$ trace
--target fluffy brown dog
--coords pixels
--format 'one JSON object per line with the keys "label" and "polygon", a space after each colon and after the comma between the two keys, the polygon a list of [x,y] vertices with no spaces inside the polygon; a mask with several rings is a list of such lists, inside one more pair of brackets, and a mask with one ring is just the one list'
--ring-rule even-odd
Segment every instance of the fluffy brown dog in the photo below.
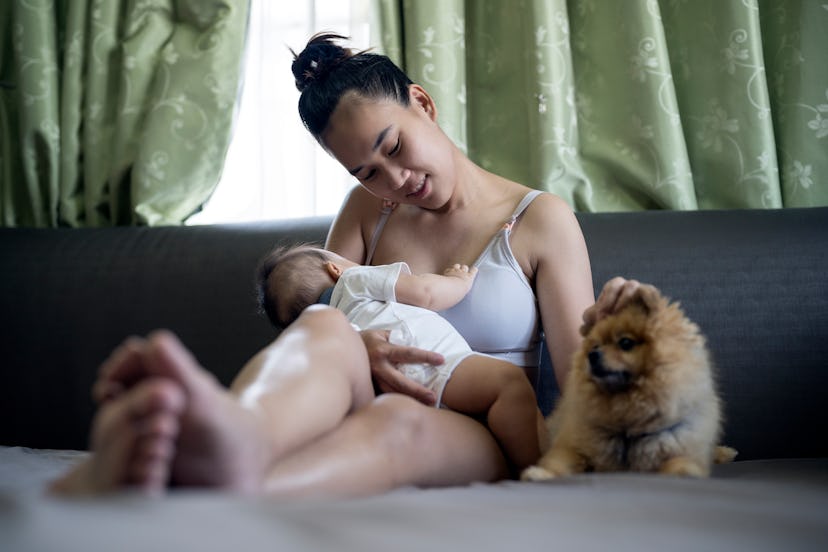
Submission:
{"label": "fluffy brown dog", "polygon": [[702,477],[709,475],[713,461],[728,461],[736,455],[733,449],[716,446],[721,432],[721,404],[715,388],[710,359],[704,338],[696,325],[687,319],[677,303],[670,303],[654,286],[642,285],[630,303],[619,312],[600,321],[590,328],[581,328],[584,339],[581,349],[576,353],[561,401],[547,421],[552,446],[534,466],[528,468],[520,475],[523,480],[543,480],[585,471],[616,471],[627,470]]}

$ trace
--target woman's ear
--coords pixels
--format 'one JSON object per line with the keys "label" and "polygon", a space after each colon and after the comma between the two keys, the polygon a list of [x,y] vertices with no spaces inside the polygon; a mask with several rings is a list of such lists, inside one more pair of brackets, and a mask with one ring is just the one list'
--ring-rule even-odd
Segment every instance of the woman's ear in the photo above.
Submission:
{"label": "woman's ear", "polygon": [[437,117],[437,110],[435,102],[428,92],[418,84],[411,84],[409,87],[409,98],[412,105],[421,109],[427,114],[432,121],[436,121]]}
{"label": "woman's ear", "polygon": [[332,261],[327,261],[323,264],[329,276],[336,282],[340,277],[343,271],[341,267]]}

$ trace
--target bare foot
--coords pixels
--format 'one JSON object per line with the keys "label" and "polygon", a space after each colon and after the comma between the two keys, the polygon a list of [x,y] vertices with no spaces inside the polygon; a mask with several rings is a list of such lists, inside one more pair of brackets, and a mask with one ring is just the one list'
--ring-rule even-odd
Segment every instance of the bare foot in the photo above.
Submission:
{"label": "bare foot", "polygon": [[134,486],[150,492],[161,492],[170,484],[184,486],[219,487],[246,493],[259,492],[271,459],[271,438],[255,411],[245,408],[205,370],[197,362],[174,335],[164,330],[151,334],[147,339],[129,338],[105,361],[92,393],[102,404],[93,423],[91,456],[51,486],[52,491],[61,494],[97,494]]}
{"label": "bare foot", "polygon": [[62,495],[86,495],[106,493],[125,488],[133,488],[151,494],[159,494],[166,486],[169,478],[178,430],[178,419],[184,407],[185,401],[184,395],[178,385],[171,381],[160,378],[149,378],[117,397],[104,403],[94,418],[91,435],[92,455],[52,484],[49,491]]}
{"label": "bare foot", "polygon": [[176,454],[172,466],[172,481],[173,485],[219,487],[246,493],[260,492],[265,475],[271,464],[271,437],[255,411],[245,408],[207,372],[203,369],[172,333],[160,331],[149,335],[144,363],[152,374],[172,379],[180,384],[186,396],[186,406],[179,419],[180,428]]}

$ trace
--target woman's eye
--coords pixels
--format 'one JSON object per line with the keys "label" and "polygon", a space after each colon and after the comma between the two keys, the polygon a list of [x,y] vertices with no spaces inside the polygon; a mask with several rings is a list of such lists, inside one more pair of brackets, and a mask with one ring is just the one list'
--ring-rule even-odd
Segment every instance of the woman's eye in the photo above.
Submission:
{"label": "woman's eye", "polygon": [[376,170],[373,169],[369,171],[367,175],[361,178],[361,180],[366,181],[367,181],[373,178],[376,173]]}
{"label": "woman's eye", "polygon": [[398,137],[397,141],[394,147],[389,151],[389,155],[393,156],[394,155],[399,152],[401,144],[401,141],[399,137]]}
{"label": "woman's eye", "polygon": [[625,351],[629,351],[635,347],[636,343],[634,340],[627,337],[623,337],[617,341],[618,346],[621,350]]}

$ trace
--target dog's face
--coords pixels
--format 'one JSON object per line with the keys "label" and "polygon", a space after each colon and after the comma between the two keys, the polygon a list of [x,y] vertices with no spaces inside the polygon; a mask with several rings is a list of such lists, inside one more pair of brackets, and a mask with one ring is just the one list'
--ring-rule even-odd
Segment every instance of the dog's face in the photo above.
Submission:
{"label": "dog's face", "polygon": [[648,312],[643,306],[636,304],[627,307],[620,312],[597,323],[585,338],[583,350],[586,356],[585,366],[588,370],[590,379],[603,391],[613,394],[626,391],[648,373],[654,364],[649,360],[653,342],[647,331]]}
{"label": "dog's face", "polygon": [[675,337],[687,333],[681,312],[677,306],[670,306],[667,300],[653,286],[642,286],[631,301],[620,311],[599,321],[585,335],[581,351],[583,375],[603,392],[610,394],[623,393],[633,387],[642,385],[649,377],[669,363],[672,352],[683,354],[678,349]]}

